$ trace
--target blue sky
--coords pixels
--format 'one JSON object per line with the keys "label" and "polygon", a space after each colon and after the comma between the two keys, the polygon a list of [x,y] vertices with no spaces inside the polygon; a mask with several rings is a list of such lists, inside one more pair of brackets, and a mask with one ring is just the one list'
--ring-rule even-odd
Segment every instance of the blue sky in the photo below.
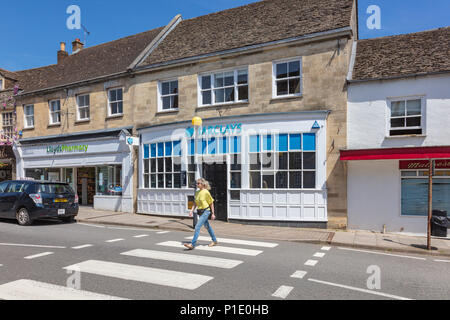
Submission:
{"label": "blue sky", "polygon": [[[56,53],[62,40],[66,42],[68,49],[71,50],[71,43],[76,37],[84,41],[85,37],[82,30],[68,30],[66,22],[70,15],[65,12],[72,3],[81,7],[81,22],[91,33],[87,38],[87,46],[91,46],[166,25],[177,14],[181,14],[186,19],[254,2],[256,0],[172,0],[156,1],[130,0],[124,1],[106,0],[23,0],[19,2],[9,1],[2,4],[2,16],[0,20],[1,39],[0,46],[0,68],[14,71],[37,67],[56,63]],[[360,38],[368,38],[426,30],[450,25],[450,0],[359,0]],[[381,11],[381,30],[369,30],[365,24],[370,15],[365,12],[370,5],[378,5]]]}

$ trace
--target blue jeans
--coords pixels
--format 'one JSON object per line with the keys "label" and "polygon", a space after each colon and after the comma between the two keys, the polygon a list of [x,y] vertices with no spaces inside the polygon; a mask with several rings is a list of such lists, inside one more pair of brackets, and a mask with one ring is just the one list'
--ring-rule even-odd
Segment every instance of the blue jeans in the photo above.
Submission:
{"label": "blue jeans", "polygon": [[208,221],[209,216],[212,212],[209,210],[205,210],[203,214],[199,216],[198,221],[195,227],[195,231],[194,236],[191,243],[194,247],[195,246],[199,236],[201,228],[204,225],[207,229],[212,239],[212,241],[217,242],[214,232],[211,226]]}

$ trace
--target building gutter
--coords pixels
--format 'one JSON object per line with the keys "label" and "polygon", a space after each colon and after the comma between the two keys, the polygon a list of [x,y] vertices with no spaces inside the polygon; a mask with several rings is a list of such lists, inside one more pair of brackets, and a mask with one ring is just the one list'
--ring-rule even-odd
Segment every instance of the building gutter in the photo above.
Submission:
{"label": "building gutter", "polygon": [[352,79],[354,66],[356,57],[357,49],[357,41],[354,41],[352,45],[352,49],[350,61],[348,74],[347,77],[347,81],[351,81]]}

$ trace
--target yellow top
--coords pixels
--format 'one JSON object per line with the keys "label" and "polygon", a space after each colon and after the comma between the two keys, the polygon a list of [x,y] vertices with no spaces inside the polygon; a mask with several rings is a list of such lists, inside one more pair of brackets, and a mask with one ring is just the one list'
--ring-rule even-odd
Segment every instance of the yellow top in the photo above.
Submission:
{"label": "yellow top", "polygon": [[198,209],[208,209],[210,205],[214,202],[214,200],[211,195],[209,191],[205,189],[204,189],[196,192],[195,197],[195,202]]}

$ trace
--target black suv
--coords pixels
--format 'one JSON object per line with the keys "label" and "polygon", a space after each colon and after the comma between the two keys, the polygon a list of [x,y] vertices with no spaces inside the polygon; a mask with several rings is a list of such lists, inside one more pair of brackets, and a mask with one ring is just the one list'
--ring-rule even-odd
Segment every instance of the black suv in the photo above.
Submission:
{"label": "black suv", "polygon": [[77,215],[79,210],[78,197],[67,183],[60,183],[40,181],[6,181],[0,183],[0,218],[16,219],[20,225],[31,225],[34,220],[44,218],[58,218],[66,222],[72,222]]}

